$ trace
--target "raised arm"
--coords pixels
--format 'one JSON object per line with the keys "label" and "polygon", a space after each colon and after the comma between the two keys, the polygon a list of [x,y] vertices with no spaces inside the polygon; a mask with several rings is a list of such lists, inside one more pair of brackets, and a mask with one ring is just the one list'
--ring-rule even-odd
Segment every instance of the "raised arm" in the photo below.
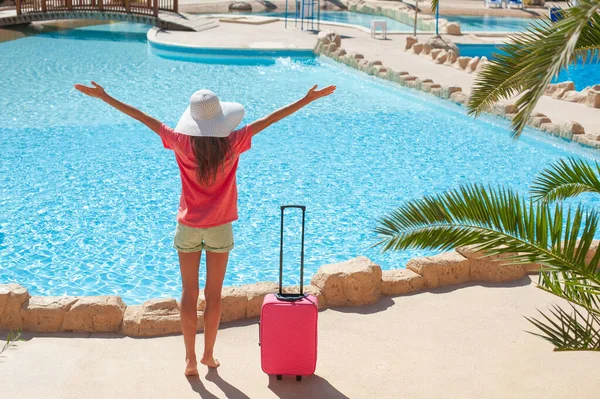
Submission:
{"label": "raised arm", "polygon": [[117,100],[106,93],[101,86],[92,81],[91,82],[94,87],[89,87],[79,84],[75,84],[74,87],[79,91],[89,96],[102,100],[113,107],[129,116],[141,122],[157,134],[160,134],[160,128],[162,123],[156,119],[142,112],[136,108]]}
{"label": "raised arm", "polygon": [[332,94],[336,90],[336,86],[329,86],[317,91],[317,85],[314,85],[303,98],[268,115],[250,124],[251,131],[253,136],[271,125],[292,114],[305,106],[318,99]]}

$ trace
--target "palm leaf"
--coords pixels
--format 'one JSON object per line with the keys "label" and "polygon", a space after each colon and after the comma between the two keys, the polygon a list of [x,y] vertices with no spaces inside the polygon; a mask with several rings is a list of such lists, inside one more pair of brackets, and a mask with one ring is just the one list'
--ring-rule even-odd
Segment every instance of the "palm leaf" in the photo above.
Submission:
{"label": "palm leaf", "polygon": [[436,11],[439,6],[439,0],[431,0],[431,12],[433,13],[437,12]]}
{"label": "palm leaf", "polygon": [[599,216],[596,211],[586,211],[581,207],[565,210],[560,203],[551,208],[548,202],[527,200],[510,190],[501,188],[489,189],[479,185],[469,185],[441,194],[433,195],[407,202],[394,211],[379,220],[376,230],[381,240],[376,244],[382,246],[384,251],[414,248],[446,250],[466,245],[475,245],[475,249],[490,255],[499,254],[509,254],[507,261],[511,263],[538,263],[542,265],[539,287],[585,309],[588,313],[585,319],[576,308],[572,315],[557,307],[552,312],[553,318],[543,315],[545,320],[528,319],[543,332],[539,335],[553,343],[558,350],[598,350],[600,333],[600,269],[600,249],[588,262],[586,259],[598,228]]}
{"label": "palm leaf", "polygon": [[595,167],[582,160],[573,158],[566,160],[560,160],[544,170],[536,177],[532,183],[531,192],[534,199],[539,201],[550,202],[576,196],[585,192],[591,192],[600,193],[600,165],[596,162]]}
{"label": "palm leaf", "polygon": [[569,313],[560,307],[554,306],[550,312],[552,317],[539,312],[543,317],[543,321],[533,318],[525,318],[541,330],[542,334],[530,332],[532,334],[540,337],[552,343],[558,351],[571,350],[600,350],[600,317],[597,315],[589,313],[585,315],[574,307],[572,307],[572,313]]}
{"label": "palm leaf", "polygon": [[520,95],[516,101],[517,112],[512,120],[513,137],[518,137],[525,127],[538,101],[543,94],[547,86],[560,70],[567,67],[579,58],[586,60],[598,59],[598,50],[600,46],[600,17],[598,13],[600,6],[600,0],[583,0],[576,6],[562,11],[565,18],[555,23],[545,20],[540,20],[531,24],[526,31],[512,36],[509,43],[501,47],[502,53],[496,55],[496,59],[486,66],[477,77],[468,106],[470,115],[476,116],[487,110],[497,101]]}
{"label": "palm leaf", "polygon": [[490,254],[509,254],[509,263],[538,263],[546,267],[541,272],[540,284],[547,290],[593,311],[597,310],[597,303],[588,296],[600,293],[600,273],[597,269],[600,262],[600,251],[586,264],[586,257],[598,229],[599,215],[594,211],[586,211],[581,206],[571,211],[558,204],[551,208],[547,203],[523,199],[516,192],[501,188],[493,190],[477,185],[468,185],[448,192],[410,201],[379,220],[376,230],[380,238],[378,244],[385,250],[402,250],[411,248],[448,250],[465,245],[475,245],[477,249]]}

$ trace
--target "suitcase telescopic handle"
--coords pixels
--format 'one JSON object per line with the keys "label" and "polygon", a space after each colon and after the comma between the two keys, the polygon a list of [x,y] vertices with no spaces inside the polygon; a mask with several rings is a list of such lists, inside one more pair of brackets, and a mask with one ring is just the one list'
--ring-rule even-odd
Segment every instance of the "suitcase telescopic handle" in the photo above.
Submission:
{"label": "suitcase telescopic handle", "polygon": [[[285,205],[281,207],[281,225],[280,248],[280,259],[279,282],[279,288],[278,299],[288,301],[294,301],[302,299],[304,296],[303,289],[304,255],[304,245],[305,223],[305,218],[306,206],[302,205]],[[300,294],[283,294],[283,246],[284,224],[284,211],[288,208],[297,208],[302,210],[302,223],[301,242],[300,275]]]}

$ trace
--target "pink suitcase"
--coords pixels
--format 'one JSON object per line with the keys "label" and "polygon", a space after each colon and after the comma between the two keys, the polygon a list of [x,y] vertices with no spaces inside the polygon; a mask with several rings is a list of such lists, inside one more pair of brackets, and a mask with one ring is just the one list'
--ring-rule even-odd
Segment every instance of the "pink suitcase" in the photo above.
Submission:
{"label": "pink suitcase", "polygon": [[[305,219],[305,206],[288,205],[281,207],[281,232],[279,293],[265,296],[261,311],[260,321],[259,342],[261,349],[261,365],[264,372],[270,375],[276,375],[278,380],[281,380],[283,375],[295,375],[297,381],[301,381],[302,376],[314,374],[316,368],[318,339],[317,334],[318,308],[317,298],[312,295],[304,295],[303,290],[304,227]],[[283,244],[283,217],[285,208],[302,208],[302,241],[301,264],[300,294],[282,294]]]}

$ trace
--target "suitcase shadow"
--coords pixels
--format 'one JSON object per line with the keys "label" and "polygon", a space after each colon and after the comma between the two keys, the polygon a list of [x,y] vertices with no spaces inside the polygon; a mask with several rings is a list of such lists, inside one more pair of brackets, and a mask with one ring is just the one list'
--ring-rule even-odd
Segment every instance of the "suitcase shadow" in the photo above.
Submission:
{"label": "suitcase shadow", "polygon": [[296,381],[295,377],[284,376],[283,379],[278,381],[275,376],[269,376],[269,381],[268,388],[276,395],[280,398],[290,399],[293,398],[319,398],[350,399],[345,395],[334,387],[325,379],[317,375],[310,376],[304,376],[300,382]]}

